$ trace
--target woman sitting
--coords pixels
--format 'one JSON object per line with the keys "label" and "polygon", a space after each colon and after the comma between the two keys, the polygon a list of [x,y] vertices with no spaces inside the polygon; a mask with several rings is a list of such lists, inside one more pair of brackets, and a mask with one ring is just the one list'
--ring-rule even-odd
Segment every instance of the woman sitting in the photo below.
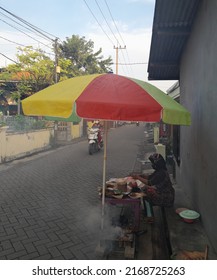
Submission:
{"label": "woman sitting", "polygon": [[161,154],[154,154],[149,157],[149,159],[152,164],[152,166],[155,171],[150,175],[149,176],[145,175],[133,175],[132,178],[140,181],[145,184],[144,191],[145,194],[144,199],[149,202],[152,206],[157,205],[157,206],[170,207],[173,205],[174,201],[175,191],[173,187],[166,167],[166,163],[164,159]]}

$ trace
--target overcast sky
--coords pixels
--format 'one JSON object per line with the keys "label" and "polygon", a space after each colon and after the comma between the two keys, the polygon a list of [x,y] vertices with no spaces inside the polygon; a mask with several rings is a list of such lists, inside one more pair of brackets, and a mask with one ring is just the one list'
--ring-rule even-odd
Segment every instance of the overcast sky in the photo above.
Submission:
{"label": "overcast sky", "polygon": [[[16,61],[17,46],[22,45],[32,45],[35,49],[39,47],[52,54],[51,45],[56,36],[61,42],[74,34],[80,36],[84,36],[87,40],[91,39],[94,43],[95,51],[102,47],[102,53],[105,58],[111,56],[114,63],[116,62],[116,49],[118,46],[118,74],[135,78],[147,81],[148,74],[147,69],[149,56],[155,0],[61,0],[39,0],[35,1],[23,0],[0,0],[0,6],[21,19],[41,29],[41,32],[49,37],[45,39],[25,28],[25,24],[2,9],[0,11],[0,67],[5,66],[13,62],[7,59],[6,57]],[[176,81],[149,81],[153,84],[165,91]],[[115,64],[112,67],[115,74],[116,69]]]}

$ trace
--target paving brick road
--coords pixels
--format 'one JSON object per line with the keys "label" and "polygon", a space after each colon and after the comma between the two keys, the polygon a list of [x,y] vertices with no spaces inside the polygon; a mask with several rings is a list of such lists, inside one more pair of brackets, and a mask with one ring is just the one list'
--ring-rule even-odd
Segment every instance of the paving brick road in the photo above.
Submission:
{"label": "paving brick road", "polygon": [[[96,259],[95,249],[99,240],[101,209],[101,202],[99,198],[97,189],[102,185],[102,171],[103,155],[102,151],[91,156],[88,153],[87,141],[83,140],[51,151],[46,152],[7,164],[0,165],[0,259],[24,259],[40,259],[44,260],[51,259],[70,259],[87,260]],[[144,126],[127,125],[109,131],[108,140],[107,174],[106,178],[126,176],[134,168],[136,159],[144,142]]]}

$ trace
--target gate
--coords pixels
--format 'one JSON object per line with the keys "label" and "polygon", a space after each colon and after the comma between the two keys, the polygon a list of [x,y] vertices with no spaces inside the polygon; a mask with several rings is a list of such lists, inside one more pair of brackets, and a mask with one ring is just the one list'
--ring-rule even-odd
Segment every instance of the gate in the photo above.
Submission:
{"label": "gate", "polygon": [[56,137],[57,142],[63,142],[70,141],[72,140],[71,131],[71,123],[69,122],[57,122],[57,126]]}

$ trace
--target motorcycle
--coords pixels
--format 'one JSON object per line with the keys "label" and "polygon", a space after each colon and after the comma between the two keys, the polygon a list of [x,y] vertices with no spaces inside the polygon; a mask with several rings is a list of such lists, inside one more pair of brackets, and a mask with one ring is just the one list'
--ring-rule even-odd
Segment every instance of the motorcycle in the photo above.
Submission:
{"label": "motorcycle", "polygon": [[103,141],[100,129],[98,128],[90,128],[88,131],[88,150],[90,155],[91,155],[96,152],[103,148]]}

